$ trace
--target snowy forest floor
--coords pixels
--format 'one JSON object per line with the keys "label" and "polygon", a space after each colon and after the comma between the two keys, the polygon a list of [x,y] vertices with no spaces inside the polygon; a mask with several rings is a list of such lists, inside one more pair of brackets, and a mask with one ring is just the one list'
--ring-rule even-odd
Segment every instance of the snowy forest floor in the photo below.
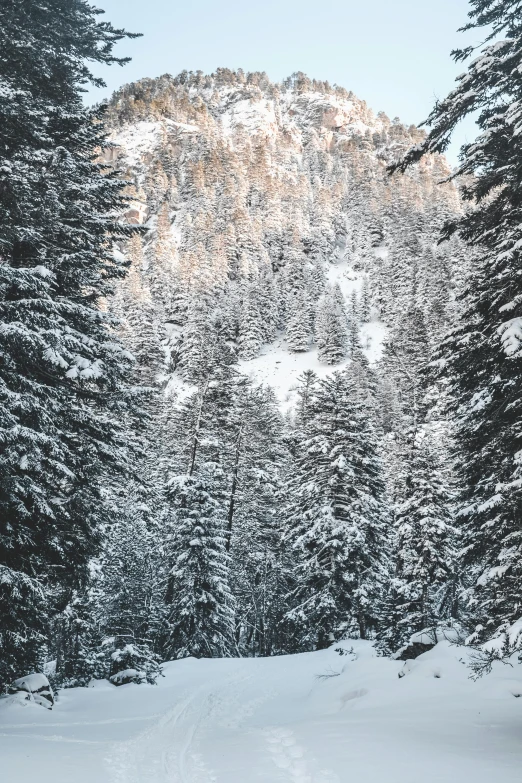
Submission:
{"label": "snowy forest floor", "polygon": [[369,783],[427,783],[460,781],[518,783],[522,766],[522,666],[497,665],[491,674],[473,682],[464,663],[469,653],[444,641],[412,663],[408,675],[398,678],[404,663],[376,657],[369,642],[353,641],[336,645],[352,652],[340,656],[333,648],[320,652],[263,659],[184,660],[166,664],[158,686],[128,685],[117,688],[106,682],[97,682],[94,687],[65,690],[52,711],[30,704],[25,707],[2,699],[0,711],[0,776],[3,783],[246,783],[347,783],[354,780]]}

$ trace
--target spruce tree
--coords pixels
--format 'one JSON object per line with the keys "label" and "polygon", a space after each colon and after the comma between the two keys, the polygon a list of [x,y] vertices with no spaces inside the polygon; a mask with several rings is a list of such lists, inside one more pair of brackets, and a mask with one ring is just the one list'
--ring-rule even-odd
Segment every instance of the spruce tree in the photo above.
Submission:
{"label": "spruce tree", "polygon": [[392,653],[406,643],[412,634],[425,629],[434,629],[443,620],[451,621],[447,611],[451,612],[453,607],[442,607],[442,595],[452,576],[454,559],[453,544],[453,530],[451,524],[447,486],[426,433],[421,432],[415,440],[408,464],[404,493],[395,513],[394,570],[389,592],[386,596],[384,616],[380,620],[379,639],[382,646]]}
{"label": "spruce tree", "polygon": [[86,686],[92,678],[103,679],[109,676],[109,660],[103,648],[104,637],[99,620],[100,575],[98,570],[91,575],[88,583],[78,591],[74,592],[65,608],[51,619],[51,634],[52,643],[49,648],[49,653],[56,661],[52,685],[65,688],[69,687]]}
{"label": "spruce tree", "polygon": [[318,381],[301,437],[297,447],[295,477],[292,485],[286,536],[287,544],[294,550],[295,562],[292,577],[294,586],[288,598],[292,605],[287,615],[297,649],[321,648],[346,635],[355,635],[365,639],[375,628],[377,620],[376,603],[384,576],[386,559],[386,523],[387,511],[375,439],[363,406],[357,399],[354,379],[347,373],[338,372],[329,378]]}
{"label": "spruce tree", "polygon": [[125,508],[113,507],[113,523],[105,528],[102,555],[91,563],[89,580],[83,590],[76,592],[64,610],[53,619],[52,645],[50,652],[56,659],[54,682],[62,688],[88,684],[91,679],[109,679],[116,685],[132,682],[154,682],[159,673],[159,659],[156,651],[163,613],[163,586],[165,577],[158,548],[159,531],[149,511],[143,504],[138,492],[131,490],[125,499]]}
{"label": "spruce tree", "polygon": [[345,315],[336,299],[334,290],[328,287],[325,293],[318,303],[315,324],[315,333],[319,359],[331,365],[340,363],[346,354],[346,334]]}
{"label": "spruce tree", "polygon": [[235,399],[235,414],[240,427],[241,440],[236,439],[232,469],[233,505],[229,503],[231,571],[231,585],[237,600],[236,631],[240,652],[252,655],[270,655],[285,650],[281,621],[284,613],[284,596],[286,592],[286,572],[281,538],[283,521],[280,509],[284,502],[289,455],[284,440],[285,430],[274,392],[266,387],[243,387]]}
{"label": "spruce tree", "polygon": [[199,383],[207,376],[208,366],[213,341],[215,337],[209,315],[209,309],[205,300],[202,296],[194,293],[189,304],[185,322],[177,367],[182,377],[190,383]]}
{"label": "spruce tree", "polygon": [[154,682],[159,673],[158,640],[163,614],[163,580],[165,576],[157,546],[160,536],[159,521],[142,502],[137,492],[130,492],[127,496],[127,506],[117,521],[106,530],[104,550],[100,562],[101,575],[97,600],[98,623],[103,636],[98,653],[103,655],[108,664],[105,676],[118,686],[127,682]]}
{"label": "spruce tree", "polygon": [[100,490],[100,477],[125,462],[123,427],[129,396],[124,387],[131,359],[115,338],[110,317],[99,306],[101,299],[111,295],[113,281],[125,273],[112,251],[112,241],[127,232],[116,216],[124,209],[121,181],[95,157],[106,144],[102,122],[104,109],[86,110],[82,103],[82,89],[86,83],[102,84],[90,74],[85,61],[114,63],[113,46],[128,34],[96,19],[98,12],[82,0],[51,0],[44,4],[6,0],[0,10],[1,75],[4,86],[0,100],[0,239],[3,253],[0,268],[0,445],[0,682],[5,682],[37,665],[48,618],[85,578],[88,559],[98,548],[100,523],[104,515],[104,499]]}
{"label": "spruce tree", "polygon": [[310,324],[308,299],[304,290],[293,301],[290,309],[286,335],[289,350],[292,352],[304,352],[308,350],[310,342]]}
{"label": "spruce tree", "polygon": [[226,552],[225,511],[216,496],[221,479],[219,467],[207,462],[196,474],[171,477],[169,484],[169,495],[172,511],[167,547],[172,563],[166,600],[169,610],[163,643],[163,652],[166,659],[189,657],[227,657],[234,654],[234,603],[229,586],[229,557]]}
{"label": "spruce tree", "polygon": [[520,103],[522,99],[522,20],[518,0],[471,0],[470,20],[465,29],[485,30],[486,43],[479,55],[470,47],[453,53],[456,61],[472,58],[453,91],[436,105],[427,121],[431,128],[427,138],[393,167],[402,171],[426,154],[445,151],[458,122],[472,113],[478,113],[479,137],[462,148],[456,175],[465,175],[463,194],[472,207],[461,217],[445,226],[444,237],[457,233],[472,246],[479,257],[463,296],[463,314],[457,327],[444,342],[438,357],[443,376],[449,380],[460,466],[461,496],[460,522],[463,539],[463,565],[472,576],[474,584],[470,592],[475,628],[470,640],[479,646],[491,660],[522,650],[522,536],[520,522],[522,507],[520,472],[522,398],[521,299],[520,245],[522,237],[520,166]]}
{"label": "spruce tree", "polygon": [[241,358],[246,359],[253,359],[258,355],[264,339],[263,329],[258,304],[255,295],[255,289],[251,287],[247,287],[244,291],[240,317],[239,336],[239,349]]}

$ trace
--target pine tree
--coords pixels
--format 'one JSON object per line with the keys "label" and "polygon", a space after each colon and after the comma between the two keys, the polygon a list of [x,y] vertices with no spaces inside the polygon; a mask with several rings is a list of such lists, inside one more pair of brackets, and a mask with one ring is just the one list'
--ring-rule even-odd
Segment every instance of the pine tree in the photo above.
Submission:
{"label": "pine tree", "polygon": [[450,619],[441,604],[444,588],[451,580],[454,560],[453,539],[449,508],[449,498],[447,488],[426,433],[421,432],[416,438],[409,461],[404,492],[395,514],[395,569],[390,592],[386,597],[386,607],[384,615],[380,622],[379,636],[380,644],[393,653],[408,641],[411,635],[425,629],[435,629],[439,622]]}
{"label": "pine tree", "polygon": [[319,301],[315,324],[315,333],[319,359],[331,365],[340,363],[345,356],[346,348],[346,335],[345,318],[336,301],[334,292],[330,287]]}
{"label": "pine tree", "polygon": [[98,599],[100,594],[99,573],[94,573],[86,586],[81,591],[75,591],[66,607],[52,619],[52,643],[49,652],[56,660],[53,684],[59,687],[70,687],[85,686],[93,679],[105,679],[109,673],[109,661],[102,646],[103,634],[99,621],[98,610]]}
{"label": "pine tree", "polygon": [[255,290],[249,287],[244,291],[240,317],[239,348],[241,357],[245,359],[253,359],[258,355],[263,342],[263,329],[259,310],[255,295]]}
{"label": "pine tree", "polygon": [[[144,274],[144,260],[142,242],[139,234],[135,234],[127,244],[126,254],[130,263],[128,277],[120,285],[112,301],[111,311],[119,320],[119,335],[134,357],[133,378],[137,384],[149,387],[155,386],[161,371],[165,364],[165,357],[161,342],[158,312],[156,304],[153,300],[147,279]],[[133,302],[133,308],[128,308],[127,303],[130,298]]]}
{"label": "pine tree", "polygon": [[371,313],[371,298],[368,275],[364,275],[362,285],[360,303],[359,309],[360,311],[360,319],[362,323],[366,323],[370,321]]}
{"label": "pine tree", "polygon": [[522,25],[519,3],[512,0],[472,0],[467,29],[486,29],[486,45],[477,57],[471,47],[454,53],[457,62],[474,56],[449,97],[437,103],[427,121],[432,128],[424,141],[393,168],[403,170],[426,154],[446,150],[455,126],[466,116],[478,111],[479,137],[461,149],[460,163],[454,175],[467,175],[463,196],[473,205],[461,218],[446,225],[444,237],[456,232],[482,256],[472,270],[469,284],[463,296],[464,311],[457,328],[447,338],[438,356],[443,374],[449,381],[460,463],[463,564],[473,578],[471,605],[476,628],[471,638],[491,660],[522,650],[522,625],[520,603],[522,588],[522,537],[520,525],[522,502],[520,475],[521,353],[520,346],[521,287],[520,242],[522,237],[519,134],[520,128],[519,110],[522,97]]}
{"label": "pine tree", "polygon": [[236,624],[236,636],[241,652],[252,655],[269,655],[285,650],[281,622],[284,612],[284,596],[286,592],[286,575],[283,550],[281,546],[282,518],[279,509],[283,503],[288,455],[284,439],[284,426],[275,395],[270,388],[242,386],[236,398],[233,412],[239,437],[235,439],[232,466],[232,488],[229,505],[231,569],[231,584],[237,601]]}
{"label": "pine tree", "polygon": [[116,217],[124,209],[121,181],[94,157],[105,146],[102,107],[87,111],[82,104],[82,88],[87,82],[102,83],[90,74],[85,60],[107,63],[119,62],[112,54],[113,45],[128,34],[96,19],[97,11],[82,0],[52,0],[44,5],[8,0],[0,10],[0,40],[4,89],[0,104],[0,197],[2,260],[0,267],[0,352],[3,356],[0,371],[0,655],[0,680],[2,684],[36,666],[49,616],[85,578],[88,561],[99,545],[99,526],[104,513],[104,500],[100,490],[100,477],[124,462],[122,421],[129,400],[124,386],[131,359],[113,336],[111,320],[98,304],[112,292],[112,281],[125,273],[112,252],[111,240],[127,233]]}
{"label": "pine tree", "polygon": [[277,291],[273,273],[270,269],[262,269],[256,284],[259,311],[264,332],[264,341],[268,343],[274,340],[277,332],[278,324]]}
{"label": "pine tree", "polygon": [[405,311],[402,317],[385,342],[384,349],[383,363],[386,368],[387,374],[394,382],[405,414],[415,425],[422,419],[423,397],[427,390],[427,369],[431,353],[431,349],[427,327],[424,315],[421,309],[410,302],[410,307]]}
{"label": "pine tree", "polygon": [[192,383],[199,383],[207,376],[209,359],[212,348],[212,343],[215,336],[213,332],[209,316],[209,311],[206,301],[194,294],[189,303],[178,360],[177,368],[184,379]]}
{"label": "pine tree", "polygon": [[105,676],[116,684],[148,682],[153,684],[159,673],[159,658],[157,654],[157,646],[163,611],[162,601],[163,595],[161,560],[156,547],[159,536],[158,520],[151,519],[147,526],[147,517],[151,516],[149,510],[143,506],[138,493],[130,492],[127,498],[128,506],[117,523],[108,528],[100,569],[102,575],[97,605],[100,628],[103,634],[101,647],[110,665]]}
{"label": "pine tree", "polygon": [[315,389],[318,379],[316,374],[310,370],[306,370],[298,377],[296,390],[297,396],[297,402],[295,408],[296,427],[299,431],[305,426],[312,411],[312,403]]}
{"label": "pine tree", "polygon": [[288,544],[295,552],[296,563],[293,574],[294,587],[289,599],[293,606],[287,614],[298,649],[322,648],[345,635],[356,635],[366,639],[377,623],[375,604],[383,577],[386,558],[386,542],[385,527],[387,512],[375,440],[361,404],[357,401],[354,381],[348,374],[338,373],[317,383],[311,409],[298,448],[286,537]]}
{"label": "pine tree", "polygon": [[310,323],[308,299],[304,290],[300,295],[295,297],[289,312],[289,318],[287,326],[287,341],[289,350],[293,352],[303,352],[308,350],[310,342]]}
{"label": "pine tree", "polygon": [[161,673],[161,669],[158,656],[154,654],[147,643],[140,643],[132,638],[119,636],[114,639],[109,638],[105,639],[103,645],[109,655],[110,661],[109,675],[108,679],[116,686],[131,683],[140,684],[145,683],[154,684]]}
{"label": "pine tree", "polygon": [[229,585],[229,558],[226,551],[224,510],[215,496],[215,484],[221,480],[219,468],[207,462],[196,474],[171,477],[169,484],[169,495],[172,506],[172,517],[168,545],[168,550],[172,563],[166,600],[170,610],[163,645],[166,658],[199,657],[227,657],[234,654],[234,604]]}

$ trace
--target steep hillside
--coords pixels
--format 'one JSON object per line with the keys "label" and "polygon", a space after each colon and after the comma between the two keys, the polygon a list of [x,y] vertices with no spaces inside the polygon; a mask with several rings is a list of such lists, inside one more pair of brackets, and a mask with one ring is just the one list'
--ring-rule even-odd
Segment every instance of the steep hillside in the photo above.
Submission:
{"label": "steep hillside", "polygon": [[[386,164],[423,138],[422,132],[371,110],[350,92],[297,74],[276,86],[263,74],[245,74],[222,69],[210,77],[194,72],[142,81],[122,88],[111,100],[110,114],[116,158],[134,184],[129,220],[147,225],[142,247],[130,248],[133,266],[127,297],[154,317],[154,339],[169,347],[166,365],[160,351],[147,350],[146,368],[171,379],[173,372],[190,382],[201,376],[197,364],[208,364],[216,324],[246,371],[277,386],[283,400],[300,370],[337,365],[350,356],[350,331],[359,329],[362,346],[372,363],[381,358],[383,336],[391,330],[397,339],[409,328],[406,314],[414,308],[421,309],[431,347],[451,319],[454,290],[462,273],[462,251],[454,244],[438,247],[436,242],[442,222],[461,210],[455,185],[441,182],[451,173],[442,157],[429,158],[406,176],[388,177]],[[333,356],[316,356],[321,337],[316,305],[338,282],[344,347]],[[205,332],[204,346],[190,334]]]}

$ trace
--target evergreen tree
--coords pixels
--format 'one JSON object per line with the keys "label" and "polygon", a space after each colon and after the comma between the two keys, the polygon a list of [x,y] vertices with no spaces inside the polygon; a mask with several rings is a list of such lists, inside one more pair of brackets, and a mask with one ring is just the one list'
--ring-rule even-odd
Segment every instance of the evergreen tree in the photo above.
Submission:
{"label": "evergreen tree", "polygon": [[315,373],[310,370],[306,370],[297,378],[297,402],[295,407],[296,429],[300,432],[307,422],[312,412],[312,404],[314,396],[314,392],[318,379]]}
{"label": "evergreen tree", "polygon": [[213,341],[215,337],[210,320],[206,301],[202,298],[194,295],[189,303],[178,360],[177,368],[184,379],[192,383],[201,382],[206,376],[208,372],[208,367]]}
{"label": "evergreen tree", "polygon": [[287,341],[289,350],[293,352],[303,352],[308,350],[310,342],[310,324],[308,300],[304,291],[298,296],[296,296],[290,309],[289,318],[287,326]]}
{"label": "evergreen tree", "polygon": [[284,439],[285,430],[273,390],[263,387],[242,388],[234,403],[241,439],[236,438],[232,467],[232,488],[229,505],[231,569],[231,584],[237,600],[236,635],[241,652],[252,655],[270,655],[285,650],[281,621],[284,613],[284,598],[286,591],[286,572],[284,552],[281,545],[282,519],[280,508],[284,504],[286,472],[289,457]]}
{"label": "evergreen tree", "polygon": [[135,641],[132,637],[120,637],[105,639],[103,645],[110,654],[109,680],[115,685],[122,685],[130,683],[140,684],[146,682],[154,685],[161,672],[158,656],[153,653],[148,644]]}
{"label": "evergreen tree", "polygon": [[366,323],[370,321],[371,311],[371,298],[368,275],[365,275],[363,278],[359,310],[360,310],[360,319],[362,323]]}
{"label": "evergreen tree", "polygon": [[335,297],[334,292],[330,287],[318,303],[315,325],[315,333],[319,359],[328,364],[339,364],[345,356],[346,348],[346,335],[345,318]]}
{"label": "evergreen tree", "polygon": [[100,587],[99,572],[94,572],[88,583],[81,591],[75,591],[66,607],[52,619],[52,644],[48,652],[56,659],[56,666],[52,684],[59,687],[74,687],[87,685],[91,679],[105,679],[109,673],[109,663],[108,658],[102,646],[103,634],[99,621],[98,610],[98,600],[101,592]]}
{"label": "evergreen tree", "polygon": [[234,604],[229,585],[229,558],[226,551],[225,524],[225,512],[216,497],[215,483],[220,481],[219,468],[207,462],[196,474],[172,477],[169,482],[169,496],[172,506],[172,516],[168,545],[168,553],[172,561],[166,600],[169,610],[163,647],[166,658],[199,657],[227,657],[234,654]]}
{"label": "evergreen tree", "polygon": [[474,266],[463,298],[464,310],[458,326],[445,341],[438,358],[445,378],[449,380],[460,462],[463,565],[473,577],[470,603],[476,627],[471,639],[492,659],[522,650],[522,622],[520,600],[522,589],[522,537],[520,523],[522,504],[520,474],[522,353],[520,349],[521,285],[520,243],[522,238],[520,167],[520,104],[522,100],[522,22],[519,3],[514,0],[471,0],[470,20],[466,29],[485,29],[487,43],[477,57],[470,47],[453,53],[458,62],[474,56],[452,92],[436,105],[427,121],[432,128],[425,140],[394,167],[403,170],[426,154],[446,150],[455,127],[464,117],[478,111],[479,138],[463,147],[455,176],[466,175],[464,197],[473,205],[459,220],[448,223],[444,236],[457,232],[481,257]]}
{"label": "evergreen tree", "polygon": [[162,559],[158,550],[159,532],[158,523],[142,500],[143,492],[141,487],[132,488],[125,497],[125,507],[120,496],[112,509],[113,522],[105,527],[102,554],[90,564],[89,579],[83,590],[76,592],[63,611],[53,619],[52,645],[49,652],[56,658],[55,682],[62,687],[85,685],[92,679],[109,679],[118,685],[128,682],[154,682],[159,672],[159,659],[156,653],[158,637],[163,614],[163,599],[165,575],[162,570]]}
{"label": "evergreen tree", "polygon": [[272,342],[276,336],[278,325],[277,291],[274,276],[271,270],[266,269],[262,269],[256,285],[259,311],[264,331],[264,342]]}
{"label": "evergreen tree", "polygon": [[259,309],[255,296],[255,290],[249,287],[244,291],[240,320],[239,345],[241,358],[250,359],[254,358],[258,355],[264,339],[263,331]]}
{"label": "evergreen tree", "polygon": [[289,599],[293,605],[287,616],[293,629],[294,641],[298,649],[321,648],[346,635],[355,635],[365,639],[375,627],[377,620],[375,605],[385,571],[386,553],[386,538],[385,529],[387,512],[375,440],[362,406],[357,400],[353,378],[346,373],[339,373],[317,383],[310,411],[297,449],[295,478],[292,484],[292,497],[287,525],[286,540],[295,553],[296,563],[293,573],[294,587]]}
{"label": "evergreen tree", "polygon": [[117,685],[127,682],[154,682],[159,673],[159,658],[156,651],[163,611],[162,599],[163,593],[161,559],[157,550],[159,531],[156,527],[157,520],[150,519],[150,512],[142,503],[138,494],[132,492],[127,496],[128,508],[121,515],[121,519],[106,531],[106,542],[100,564],[100,570],[102,575],[97,606],[100,628],[103,634],[101,649],[110,663],[105,676]]}
{"label": "evergreen tree", "polygon": [[[449,500],[445,482],[425,433],[421,433],[415,441],[409,463],[404,492],[395,514],[395,569],[390,592],[386,597],[386,610],[380,622],[379,640],[381,644],[393,653],[408,641],[412,634],[425,629],[434,629],[440,621],[450,619],[442,606],[442,593],[452,577],[454,557],[452,528],[450,523]],[[450,612],[454,607],[446,607]]]}
{"label": "evergreen tree", "polygon": [[49,615],[63,607],[75,588],[85,580],[88,560],[99,546],[99,527],[104,515],[104,498],[100,490],[100,477],[125,462],[121,421],[126,414],[128,395],[124,388],[131,359],[113,336],[111,320],[99,305],[112,292],[112,282],[125,273],[112,252],[112,240],[127,232],[116,216],[124,209],[121,181],[94,157],[106,144],[102,122],[104,107],[88,110],[82,105],[82,89],[87,82],[102,83],[90,74],[85,60],[109,64],[118,61],[112,54],[113,46],[127,34],[95,19],[98,12],[82,0],[51,0],[44,5],[14,0],[6,0],[0,10],[1,77],[4,85],[0,102],[0,239],[2,247],[0,270],[0,352],[2,356],[0,374],[0,678],[2,684],[36,666]]}

